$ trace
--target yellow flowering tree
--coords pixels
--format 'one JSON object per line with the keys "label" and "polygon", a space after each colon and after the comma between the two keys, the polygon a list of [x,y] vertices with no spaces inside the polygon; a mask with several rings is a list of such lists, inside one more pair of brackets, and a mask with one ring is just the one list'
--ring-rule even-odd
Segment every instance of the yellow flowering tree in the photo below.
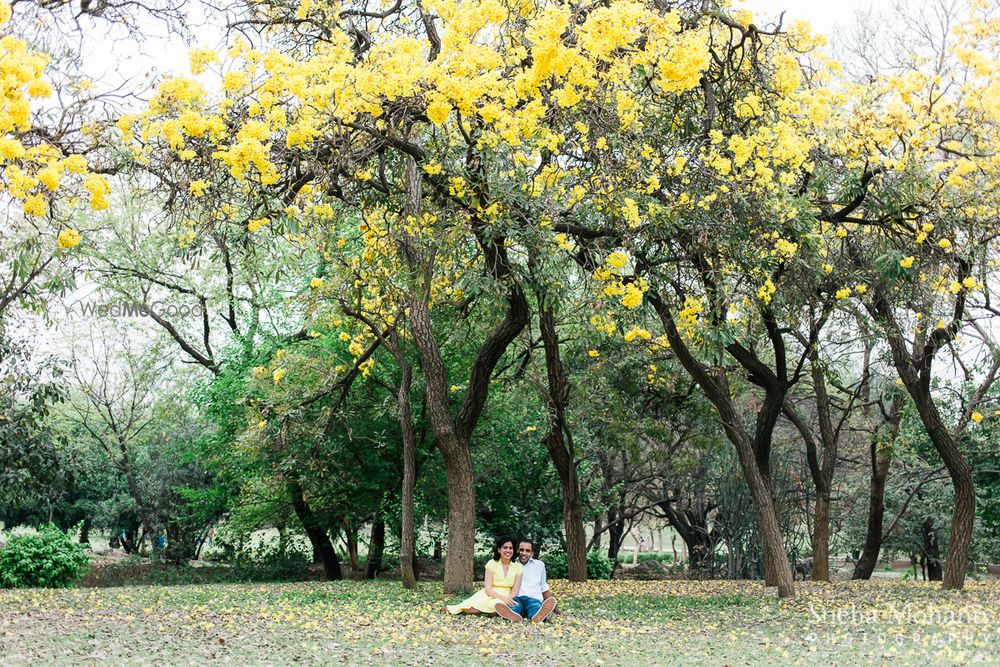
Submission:
{"label": "yellow flowering tree", "polygon": [[[338,218],[337,236],[326,233],[322,255],[337,256],[342,235],[370,236],[368,252],[382,252],[405,286],[406,324],[420,355],[435,436],[444,458],[451,492],[446,590],[469,589],[474,531],[474,496],[469,439],[485,403],[492,370],[528,320],[528,305],[519,277],[523,248],[559,249],[566,213],[581,209],[588,182],[581,178],[589,155],[608,152],[620,120],[638,120],[642,100],[634,93],[650,86],[666,101],[697,89],[710,57],[713,15],[684,17],[643,3],[623,2],[587,13],[564,2],[433,2],[373,12],[328,2],[301,2],[292,17],[273,5],[258,4],[249,23],[297,26],[265,49],[238,42],[222,60],[200,51],[193,56],[193,71],[216,76],[223,94],[214,99],[195,78],[164,80],[145,115],[122,119],[119,126],[141,160],[160,172],[179,200],[223,202],[231,206],[230,220],[252,231],[271,224],[309,236],[304,228],[325,230]],[[468,376],[466,395],[456,411],[449,405],[447,376],[433,327],[432,308],[438,294],[458,299],[471,288],[498,306],[501,316],[484,339]],[[643,283],[621,285],[626,307],[639,305]],[[639,219],[637,199],[621,200],[629,222]],[[573,108],[584,101],[596,112],[578,115]],[[354,230],[343,215],[354,210]],[[587,119],[598,112],[593,130]]]}
{"label": "yellow flowering tree", "polygon": [[[4,0],[0,5],[0,168],[0,195],[7,212],[7,224],[0,242],[0,266],[5,277],[0,292],[0,318],[9,306],[20,301],[38,301],[40,284],[45,277],[56,290],[70,280],[71,276],[51,277],[47,274],[83,240],[73,221],[74,212],[86,207],[95,212],[109,207],[110,187],[103,176],[91,171],[85,158],[74,151],[95,146],[79,128],[62,127],[54,123],[41,102],[53,95],[53,86],[45,74],[49,57],[28,47],[26,40],[14,33],[11,4]],[[69,122],[70,114],[64,114],[62,120]]]}
{"label": "yellow flowering tree", "polygon": [[[813,193],[821,220],[845,232],[837,254],[839,266],[867,289],[850,297],[859,301],[890,348],[892,362],[952,480],[955,502],[943,580],[944,588],[962,588],[967,569],[975,509],[975,492],[971,467],[960,446],[964,431],[977,422],[978,409],[1000,370],[997,342],[989,322],[995,315],[994,271],[998,258],[997,236],[1000,127],[997,102],[1000,86],[995,52],[1000,26],[994,9],[974,2],[951,17],[955,28],[909,56],[909,67],[898,73],[869,75],[863,84],[843,83],[844,103],[815,127],[823,155]],[[947,353],[960,370],[963,400],[959,414],[950,419],[941,408],[933,384],[949,379],[933,363]]]}

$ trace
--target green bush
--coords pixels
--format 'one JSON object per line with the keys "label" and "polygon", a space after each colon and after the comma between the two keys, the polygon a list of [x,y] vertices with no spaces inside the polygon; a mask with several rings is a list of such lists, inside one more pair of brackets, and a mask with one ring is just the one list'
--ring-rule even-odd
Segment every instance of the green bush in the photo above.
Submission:
{"label": "green bush", "polygon": [[[612,563],[602,551],[589,551],[587,555],[588,579],[609,579],[613,569]],[[552,579],[563,579],[568,578],[568,564],[567,553],[560,551],[554,551],[543,555],[541,559],[545,563],[547,576]]]}
{"label": "green bush", "polygon": [[308,569],[312,562],[312,557],[293,545],[286,545],[283,549],[274,544],[263,544],[255,549],[244,550],[239,553],[233,565],[233,577],[241,581],[295,581],[309,578]]}
{"label": "green bush", "polygon": [[[637,557],[638,563],[655,562],[662,562],[669,563],[673,561],[673,554],[670,552],[640,552]],[[620,554],[619,560],[623,560],[623,562],[630,562],[630,558],[625,556],[624,554]]]}
{"label": "green bush", "polygon": [[69,587],[83,575],[91,560],[82,547],[54,525],[49,524],[36,533],[25,534],[12,537],[4,548],[0,549],[0,588],[51,587]]}

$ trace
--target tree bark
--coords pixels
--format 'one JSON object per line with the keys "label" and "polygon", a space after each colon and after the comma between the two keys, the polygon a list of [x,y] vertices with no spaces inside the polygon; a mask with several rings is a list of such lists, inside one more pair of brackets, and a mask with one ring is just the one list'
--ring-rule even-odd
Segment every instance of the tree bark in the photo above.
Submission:
{"label": "tree bark", "polygon": [[416,471],[416,444],[412,418],[411,396],[412,372],[392,332],[393,342],[391,349],[395,355],[398,351],[397,362],[401,371],[401,379],[397,394],[397,401],[403,448],[403,463],[400,552],[400,574],[402,583],[405,588],[412,589],[416,587],[415,552],[415,529],[414,502]]}
{"label": "tree bark", "polygon": [[[947,470],[953,485],[954,501],[950,535],[941,588],[948,590],[959,590],[963,588],[969,561],[976,503],[972,468],[958,446],[958,441],[965,422],[961,422],[954,434],[944,425],[931,389],[933,360],[939,350],[954,341],[964,316],[967,294],[963,291],[957,295],[951,320],[945,327],[929,331],[923,329],[914,337],[912,351],[908,346],[902,328],[883,289],[876,285],[872,292],[872,299],[864,304],[869,313],[882,327],[882,332],[889,346],[895,368],[907,392],[912,399],[925,429]],[[864,264],[856,241],[848,239],[848,246],[856,263]],[[978,393],[985,393],[996,377],[994,370],[979,388]],[[960,269],[955,279],[964,278]]]}
{"label": "tree bark", "polygon": [[549,430],[543,440],[560,479],[563,501],[563,513],[569,581],[584,582],[587,578],[586,542],[580,493],[576,465],[574,444],[566,416],[570,385],[561,362],[554,315],[550,307],[546,306],[539,294],[539,323],[545,356],[548,385]]}
{"label": "tree bark", "polygon": [[[448,505],[448,541],[444,578],[444,592],[449,593],[471,591],[473,586],[473,564],[475,529],[475,494],[470,441],[485,406],[494,369],[506,350],[528,323],[529,313],[527,301],[512,272],[504,237],[493,233],[482,220],[473,219],[472,227],[484,256],[488,278],[503,286],[506,292],[507,308],[503,318],[491,331],[481,345],[470,369],[468,388],[457,413],[453,418],[449,404],[447,375],[440,348],[434,336],[430,311],[430,290],[433,273],[433,253],[420,250],[417,241],[404,229],[399,242],[409,270],[411,332],[425,378],[425,397],[433,434],[444,461],[449,494]],[[416,218],[420,216],[421,178],[418,166],[412,158],[407,158],[405,218]]]}
{"label": "tree bark", "polygon": [[[870,494],[866,534],[862,552],[856,564],[852,578],[869,580],[878,562],[883,536],[884,513],[885,509],[884,496],[891,457],[891,444],[898,434],[903,403],[903,395],[897,395],[892,402],[887,418],[885,429],[878,429],[870,444],[871,477]],[[887,441],[882,441],[883,436]]]}
{"label": "tree bark", "polygon": [[90,530],[92,523],[92,519],[89,517],[85,517],[82,523],[79,538],[79,543],[84,544],[90,544]]}
{"label": "tree bark", "polygon": [[743,420],[732,400],[728,381],[724,374],[710,369],[694,358],[679,331],[667,303],[651,291],[648,296],[663,325],[665,333],[677,359],[715,407],[727,437],[734,446],[759,519],[761,531],[765,585],[775,586],[780,597],[793,597],[795,593],[792,572],[784,545],[779,518],[771,486],[769,465],[771,440],[774,426],[783,407],[789,384],[784,378],[784,352],[779,335],[772,335],[780,376],[773,373],[747,350],[732,345],[726,350],[754,375],[754,381],[765,388],[764,400],[757,414],[753,437],[742,425]]}
{"label": "tree bark", "polygon": [[286,481],[286,487],[295,513],[301,523],[314,550],[321,558],[326,580],[342,580],[342,574],[339,559],[327,532],[322,528],[319,520],[309,506],[304,496],[304,491],[299,481],[294,479]]}
{"label": "tree bark", "polygon": [[345,527],[345,541],[352,572],[359,571],[358,540],[357,541],[358,527],[352,524]]}
{"label": "tree bark", "polygon": [[370,535],[368,560],[365,575],[366,579],[375,579],[378,573],[382,568],[386,530],[385,521],[380,518],[376,517],[373,521]]}
{"label": "tree bark", "polygon": [[921,533],[923,549],[923,559],[926,566],[926,579],[930,581],[943,581],[943,575],[940,557],[940,547],[937,532],[935,528],[933,518],[928,517],[921,524]]}

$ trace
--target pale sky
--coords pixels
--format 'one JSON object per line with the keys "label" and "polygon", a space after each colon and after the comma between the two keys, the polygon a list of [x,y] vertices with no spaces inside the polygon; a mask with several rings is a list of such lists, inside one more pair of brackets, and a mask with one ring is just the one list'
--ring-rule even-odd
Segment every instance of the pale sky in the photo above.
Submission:
{"label": "pale sky", "polygon": [[[187,48],[180,38],[154,34],[163,30],[158,27],[151,27],[138,49],[132,40],[118,36],[104,40],[85,40],[87,71],[93,79],[112,85],[126,79],[135,79],[150,75],[157,76],[169,71],[179,74],[188,74]],[[859,9],[871,7],[889,11],[893,0],[839,0],[835,2],[818,0],[734,0],[734,7],[747,7],[761,20],[767,18],[774,19],[785,10],[785,25],[796,19],[804,19],[813,25],[816,31],[829,35],[838,29],[852,25]],[[218,27],[206,27],[202,18],[197,16],[193,18],[196,45],[223,50],[225,37]],[[907,6],[919,8],[927,0],[912,0]]]}

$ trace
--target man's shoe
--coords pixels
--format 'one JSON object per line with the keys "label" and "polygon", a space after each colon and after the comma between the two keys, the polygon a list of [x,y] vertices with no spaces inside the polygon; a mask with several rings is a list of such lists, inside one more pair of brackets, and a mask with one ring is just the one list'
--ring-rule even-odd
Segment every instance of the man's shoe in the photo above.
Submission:
{"label": "man's shoe", "polygon": [[541,623],[554,609],[556,605],[556,600],[553,596],[544,600],[539,610],[532,616],[531,621],[534,623]]}
{"label": "man's shoe", "polygon": [[524,619],[520,615],[515,612],[508,606],[502,602],[498,602],[495,606],[496,612],[502,617],[513,622],[520,622]]}

